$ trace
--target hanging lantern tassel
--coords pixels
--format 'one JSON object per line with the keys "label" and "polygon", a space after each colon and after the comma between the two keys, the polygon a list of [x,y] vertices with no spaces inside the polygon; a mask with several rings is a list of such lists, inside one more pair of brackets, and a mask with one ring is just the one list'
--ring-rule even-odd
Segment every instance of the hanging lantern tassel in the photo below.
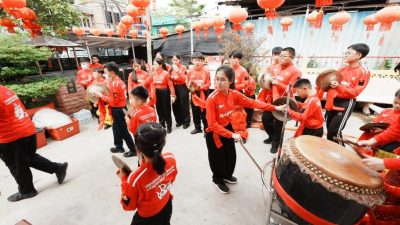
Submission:
{"label": "hanging lantern tassel", "polygon": [[379,46],[383,46],[384,42],[384,35],[383,33],[379,41]]}
{"label": "hanging lantern tassel", "polygon": [[208,40],[209,31],[208,28],[205,28],[204,31],[204,40]]}
{"label": "hanging lantern tassel", "polygon": [[324,14],[322,7],[318,13],[318,14],[315,24],[315,28],[319,29],[320,27],[321,29],[322,25]]}
{"label": "hanging lantern tassel", "polygon": [[222,34],[225,28],[225,26],[223,25],[220,27],[214,27],[214,29],[218,39],[218,42],[222,42]]}
{"label": "hanging lantern tassel", "polygon": [[268,26],[268,35],[269,33],[272,37],[273,33],[273,27],[270,23]]}

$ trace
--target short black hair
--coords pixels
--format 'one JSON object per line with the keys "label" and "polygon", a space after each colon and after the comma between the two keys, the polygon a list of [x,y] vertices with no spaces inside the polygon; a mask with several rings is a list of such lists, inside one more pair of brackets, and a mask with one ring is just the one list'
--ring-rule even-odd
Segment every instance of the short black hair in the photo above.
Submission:
{"label": "short black hair", "polygon": [[148,91],[144,87],[140,85],[140,86],[135,87],[131,92],[132,95],[139,98],[144,101],[146,101],[148,99],[149,95]]}
{"label": "short black hair", "polygon": [[100,59],[99,55],[92,55],[91,58],[96,57],[98,59]]}
{"label": "short black hair", "polygon": [[272,54],[274,55],[275,54],[280,54],[283,48],[281,47],[274,47],[272,50]]}
{"label": "short black hair", "polygon": [[239,51],[238,50],[234,50],[230,53],[229,58],[238,58],[240,61],[243,57],[243,54]]}
{"label": "short black hair", "polygon": [[349,46],[348,49],[352,49],[356,51],[361,54],[361,58],[359,59],[361,59],[368,55],[369,51],[370,51],[370,49],[368,45],[363,43],[357,43],[359,44],[354,44]]}
{"label": "short black hair", "polygon": [[303,78],[299,79],[295,82],[295,83],[293,87],[296,88],[300,88],[305,86],[311,89],[312,87],[310,80]]}
{"label": "short black hair", "polygon": [[100,68],[96,68],[92,71],[95,72],[99,73],[104,74],[104,69]]}
{"label": "short black hair", "polygon": [[159,54],[160,54],[160,55],[164,60],[165,58],[165,54],[160,51],[161,52],[157,52],[156,55]]}
{"label": "short black hair", "polygon": [[400,89],[398,89],[395,94],[395,97],[400,98]]}
{"label": "short black hair", "polygon": [[193,59],[197,58],[203,60],[204,60],[204,57],[202,53],[198,52],[194,52],[191,56],[191,59]]}
{"label": "short black hair", "polygon": [[173,53],[172,58],[175,57],[179,59],[180,61],[181,59],[181,55],[178,53]]}
{"label": "short black hair", "polygon": [[117,76],[119,73],[119,66],[114,62],[110,62],[108,63],[103,67],[106,69],[110,72],[114,72]]}
{"label": "short black hair", "polygon": [[81,63],[86,62],[90,63],[90,58],[86,57],[82,57],[80,60]]}
{"label": "short black hair", "polygon": [[293,59],[296,55],[296,52],[294,48],[290,47],[285,47],[287,48],[283,48],[282,51],[286,51],[290,53]]}

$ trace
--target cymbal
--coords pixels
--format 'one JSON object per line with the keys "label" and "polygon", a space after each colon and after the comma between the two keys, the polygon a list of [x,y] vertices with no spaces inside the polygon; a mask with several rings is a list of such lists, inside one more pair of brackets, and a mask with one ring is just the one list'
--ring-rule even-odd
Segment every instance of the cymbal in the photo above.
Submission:
{"label": "cymbal", "polygon": [[369,123],[364,125],[359,128],[361,131],[368,132],[372,129],[375,128],[387,129],[390,125],[389,123],[379,122],[371,122],[373,123]]}
{"label": "cymbal", "polygon": [[[278,120],[283,121],[285,121],[285,112],[276,111],[272,111],[273,116]],[[272,103],[272,104],[276,106],[285,105],[287,101],[287,97],[282,97],[277,99]],[[299,111],[299,109],[295,100],[291,99],[289,101],[289,107],[294,111]],[[288,114],[287,118],[287,122],[288,121],[292,119]]]}
{"label": "cymbal", "polygon": [[98,91],[102,93],[104,95],[108,95],[109,90],[108,89],[105,85],[96,83],[89,86],[86,90],[86,98],[93,103],[97,104],[98,102],[98,98],[93,94]]}
{"label": "cymbal", "polygon": [[271,90],[272,88],[272,83],[271,81],[272,77],[270,73],[269,72],[265,72],[265,73],[259,75],[257,79],[259,86],[263,89],[267,90]]}
{"label": "cymbal", "polygon": [[115,164],[118,167],[116,168],[122,169],[128,176],[132,171],[128,165],[123,161],[121,159],[114,155],[112,155],[112,159]]}
{"label": "cymbal", "polygon": [[319,88],[325,92],[329,90],[331,81],[336,81],[340,83],[342,80],[342,76],[335,70],[331,69],[323,71],[319,74],[316,80],[316,84]]}

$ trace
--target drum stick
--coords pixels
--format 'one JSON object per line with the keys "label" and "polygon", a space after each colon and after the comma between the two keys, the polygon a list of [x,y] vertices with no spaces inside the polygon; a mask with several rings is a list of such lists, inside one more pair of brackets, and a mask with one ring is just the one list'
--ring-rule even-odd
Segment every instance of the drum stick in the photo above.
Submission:
{"label": "drum stick", "polygon": [[263,172],[263,170],[262,169],[255,160],[250,153],[246,147],[244,146],[242,138],[239,142],[242,147],[253,162],[262,174]]}
{"label": "drum stick", "polygon": [[[347,144],[358,147],[363,147],[357,144],[357,143],[347,139],[344,139],[335,137],[333,138],[336,142],[337,141]],[[357,154],[359,156],[362,158],[368,158],[371,156],[364,154],[363,154],[357,150],[353,148],[352,148]],[[376,151],[376,148],[373,148],[373,151]]]}
{"label": "drum stick", "polygon": [[[281,151],[283,143],[285,128],[285,127],[287,123],[288,114],[288,110],[285,110],[283,125],[282,127],[280,140],[279,143],[278,152],[278,156],[277,160],[279,161],[281,153]],[[290,83],[287,87],[286,91],[287,97],[286,102],[286,106],[289,110],[290,94],[291,86]]]}

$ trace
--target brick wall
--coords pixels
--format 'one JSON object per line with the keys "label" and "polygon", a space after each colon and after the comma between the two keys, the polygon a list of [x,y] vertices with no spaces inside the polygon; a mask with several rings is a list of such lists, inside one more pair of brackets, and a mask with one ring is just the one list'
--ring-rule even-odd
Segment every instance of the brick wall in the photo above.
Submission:
{"label": "brick wall", "polygon": [[82,109],[86,109],[90,107],[87,101],[85,101],[85,91],[83,87],[81,86],[75,81],[77,92],[75,93],[68,94],[68,91],[66,86],[62,86],[57,93],[56,96],[58,103],[58,105],[57,110],[64,113],[68,115],[79,111]]}

